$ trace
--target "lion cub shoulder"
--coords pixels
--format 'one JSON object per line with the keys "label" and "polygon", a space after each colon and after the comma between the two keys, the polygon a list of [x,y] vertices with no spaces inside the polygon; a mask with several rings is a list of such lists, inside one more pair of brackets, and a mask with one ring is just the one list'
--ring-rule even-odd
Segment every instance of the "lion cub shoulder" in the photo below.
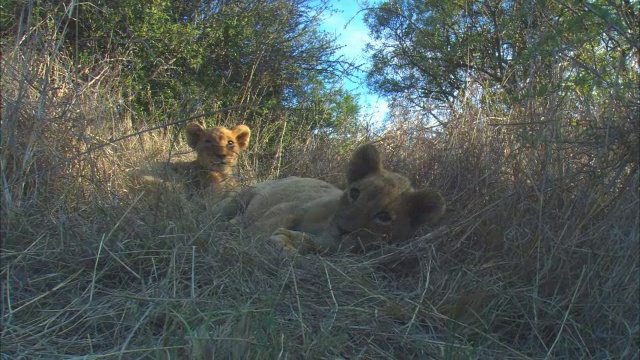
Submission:
{"label": "lion cub shoulder", "polygon": [[355,151],[349,163],[346,173],[348,187],[343,191],[321,180],[295,177],[264,182],[240,192],[235,200],[242,205],[241,221],[256,233],[270,235],[271,239],[291,252],[359,251],[366,250],[377,244],[402,241],[411,237],[421,225],[437,221],[445,211],[444,199],[437,191],[426,189],[414,190],[406,178],[383,168],[379,153],[373,145],[364,145]]}
{"label": "lion cub shoulder", "polygon": [[151,164],[142,175],[143,180],[149,179],[162,181],[168,178],[172,180],[184,181],[188,187],[200,190],[205,189],[212,189],[217,191],[234,189],[237,185],[233,170],[237,163],[239,154],[248,147],[251,133],[250,129],[244,125],[239,125],[231,129],[224,127],[205,128],[196,123],[189,123],[185,128],[187,143],[196,153],[196,159],[192,161],[184,161],[169,163],[159,163]]}

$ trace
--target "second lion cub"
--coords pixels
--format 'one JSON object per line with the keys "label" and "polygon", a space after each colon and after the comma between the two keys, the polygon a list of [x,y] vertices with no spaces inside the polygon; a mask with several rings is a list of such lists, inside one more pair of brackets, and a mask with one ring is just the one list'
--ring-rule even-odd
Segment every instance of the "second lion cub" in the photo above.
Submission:
{"label": "second lion cub", "polygon": [[187,143],[196,153],[196,159],[192,161],[181,161],[169,163],[153,163],[134,171],[134,176],[148,183],[163,183],[167,181],[175,181],[186,184],[188,188],[198,190],[212,189],[217,192],[225,190],[233,190],[237,187],[236,180],[233,174],[233,169],[236,165],[240,153],[249,146],[251,131],[246,125],[238,125],[231,129],[223,127],[204,128],[196,123],[188,123],[185,128]]}
{"label": "second lion cub", "polygon": [[197,188],[206,188],[210,187],[217,190],[236,188],[236,182],[233,176],[233,169],[236,165],[240,152],[248,147],[251,133],[249,128],[244,125],[239,125],[230,130],[225,127],[217,127],[205,129],[196,123],[191,123],[186,126],[185,131],[188,145],[196,152],[197,158],[192,162],[171,164],[174,170],[184,173],[189,181],[195,184]]}
{"label": "second lion cub", "polygon": [[244,204],[244,211],[234,222],[244,222],[255,234],[270,234],[271,239],[290,252],[317,252],[364,251],[377,244],[401,241],[410,238],[421,225],[437,221],[445,211],[444,199],[437,191],[426,189],[414,190],[406,178],[383,168],[378,150],[372,145],[364,145],[354,152],[347,169],[348,187],[343,192],[332,185],[317,179],[293,177],[259,183],[253,187],[245,189],[236,196],[236,203]]}

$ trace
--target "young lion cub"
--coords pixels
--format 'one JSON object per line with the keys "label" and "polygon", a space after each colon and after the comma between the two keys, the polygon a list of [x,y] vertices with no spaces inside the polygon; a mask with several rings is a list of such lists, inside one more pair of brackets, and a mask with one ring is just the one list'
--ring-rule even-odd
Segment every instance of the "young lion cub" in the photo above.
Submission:
{"label": "young lion cub", "polygon": [[188,180],[201,189],[211,187],[217,190],[227,189],[236,187],[236,182],[233,176],[233,168],[236,164],[240,152],[248,147],[251,131],[246,125],[239,125],[232,129],[224,127],[217,127],[206,129],[195,123],[191,123],[186,126],[185,131],[188,145],[196,151],[197,157],[193,162],[172,164],[173,169],[186,174]]}
{"label": "young lion cub", "polygon": [[364,145],[354,152],[347,169],[348,188],[342,191],[323,181],[315,179],[292,177],[260,183],[239,193],[235,200],[245,206],[244,213],[233,222],[244,221],[255,233],[272,234],[270,238],[289,252],[318,252],[361,251],[369,249],[376,244],[397,242],[410,238],[421,224],[436,222],[443,215],[445,208],[444,198],[436,191],[426,189],[415,191],[404,176],[385,170],[382,166],[379,153],[373,145]]}
{"label": "young lion cub", "polygon": [[[142,179],[148,181],[157,181],[156,176],[167,177],[173,177],[177,176],[196,189],[206,189],[210,188],[217,191],[234,189],[237,183],[233,175],[233,168],[236,164],[240,152],[248,147],[251,133],[249,128],[244,125],[239,125],[231,129],[224,127],[204,128],[196,123],[188,123],[185,132],[188,145],[195,151],[197,156],[194,161],[186,162],[162,163],[153,165],[149,168],[140,172]],[[145,170],[151,173],[151,176],[144,174]]]}

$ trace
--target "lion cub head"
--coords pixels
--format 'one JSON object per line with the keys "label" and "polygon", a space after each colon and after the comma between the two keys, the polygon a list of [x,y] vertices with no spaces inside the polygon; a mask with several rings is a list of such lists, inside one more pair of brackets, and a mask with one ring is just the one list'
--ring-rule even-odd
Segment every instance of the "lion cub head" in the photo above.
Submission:
{"label": "lion cub head", "polygon": [[249,128],[244,125],[239,125],[231,129],[224,127],[204,128],[196,123],[191,123],[186,126],[185,131],[188,145],[196,151],[197,157],[193,164],[198,167],[203,183],[215,186],[232,178],[233,168],[237,163],[240,152],[248,147],[251,133]]}
{"label": "lion cub head", "polygon": [[197,152],[197,157],[196,162],[205,169],[216,170],[223,166],[235,166],[240,152],[248,147],[251,131],[246,125],[239,125],[232,129],[228,129],[225,127],[216,127],[206,129],[196,123],[191,123],[186,126],[185,131],[188,145]]}
{"label": "lion cub head", "polygon": [[365,250],[373,244],[382,242],[387,243],[409,239],[421,225],[436,222],[445,212],[445,203],[443,198],[437,191],[425,189],[421,190],[414,190],[406,178],[383,168],[378,150],[372,145],[363,145],[353,154],[347,169],[348,186],[341,196],[336,210],[330,222],[328,231],[334,239],[340,239],[343,246]]}

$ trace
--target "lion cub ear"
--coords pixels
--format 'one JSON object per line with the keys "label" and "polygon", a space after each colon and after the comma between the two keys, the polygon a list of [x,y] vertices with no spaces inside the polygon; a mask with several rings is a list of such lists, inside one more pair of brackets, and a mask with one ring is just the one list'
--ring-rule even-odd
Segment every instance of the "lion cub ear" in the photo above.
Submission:
{"label": "lion cub ear", "polygon": [[432,224],[438,221],[444,213],[446,208],[444,199],[438,191],[425,189],[424,190],[412,191],[405,194],[405,203],[406,211],[411,221],[411,227],[417,227],[426,223]]}
{"label": "lion cub ear", "polygon": [[249,142],[251,133],[250,128],[245,125],[239,125],[232,129],[232,133],[233,133],[236,139],[236,141],[241,149],[245,149],[249,146]]}
{"label": "lion cub ear", "polygon": [[353,183],[371,174],[378,173],[382,170],[380,155],[376,147],[371,144],[366,144],[357,149],[352,156],[347,169],[347,177],[348,183]]}
{"label": "lion cub ear", "polygon": [[188,145],[195,150],[197,146],[205,132],[203,127],[196,123],[190,123],[186,125],[185,131]]}

